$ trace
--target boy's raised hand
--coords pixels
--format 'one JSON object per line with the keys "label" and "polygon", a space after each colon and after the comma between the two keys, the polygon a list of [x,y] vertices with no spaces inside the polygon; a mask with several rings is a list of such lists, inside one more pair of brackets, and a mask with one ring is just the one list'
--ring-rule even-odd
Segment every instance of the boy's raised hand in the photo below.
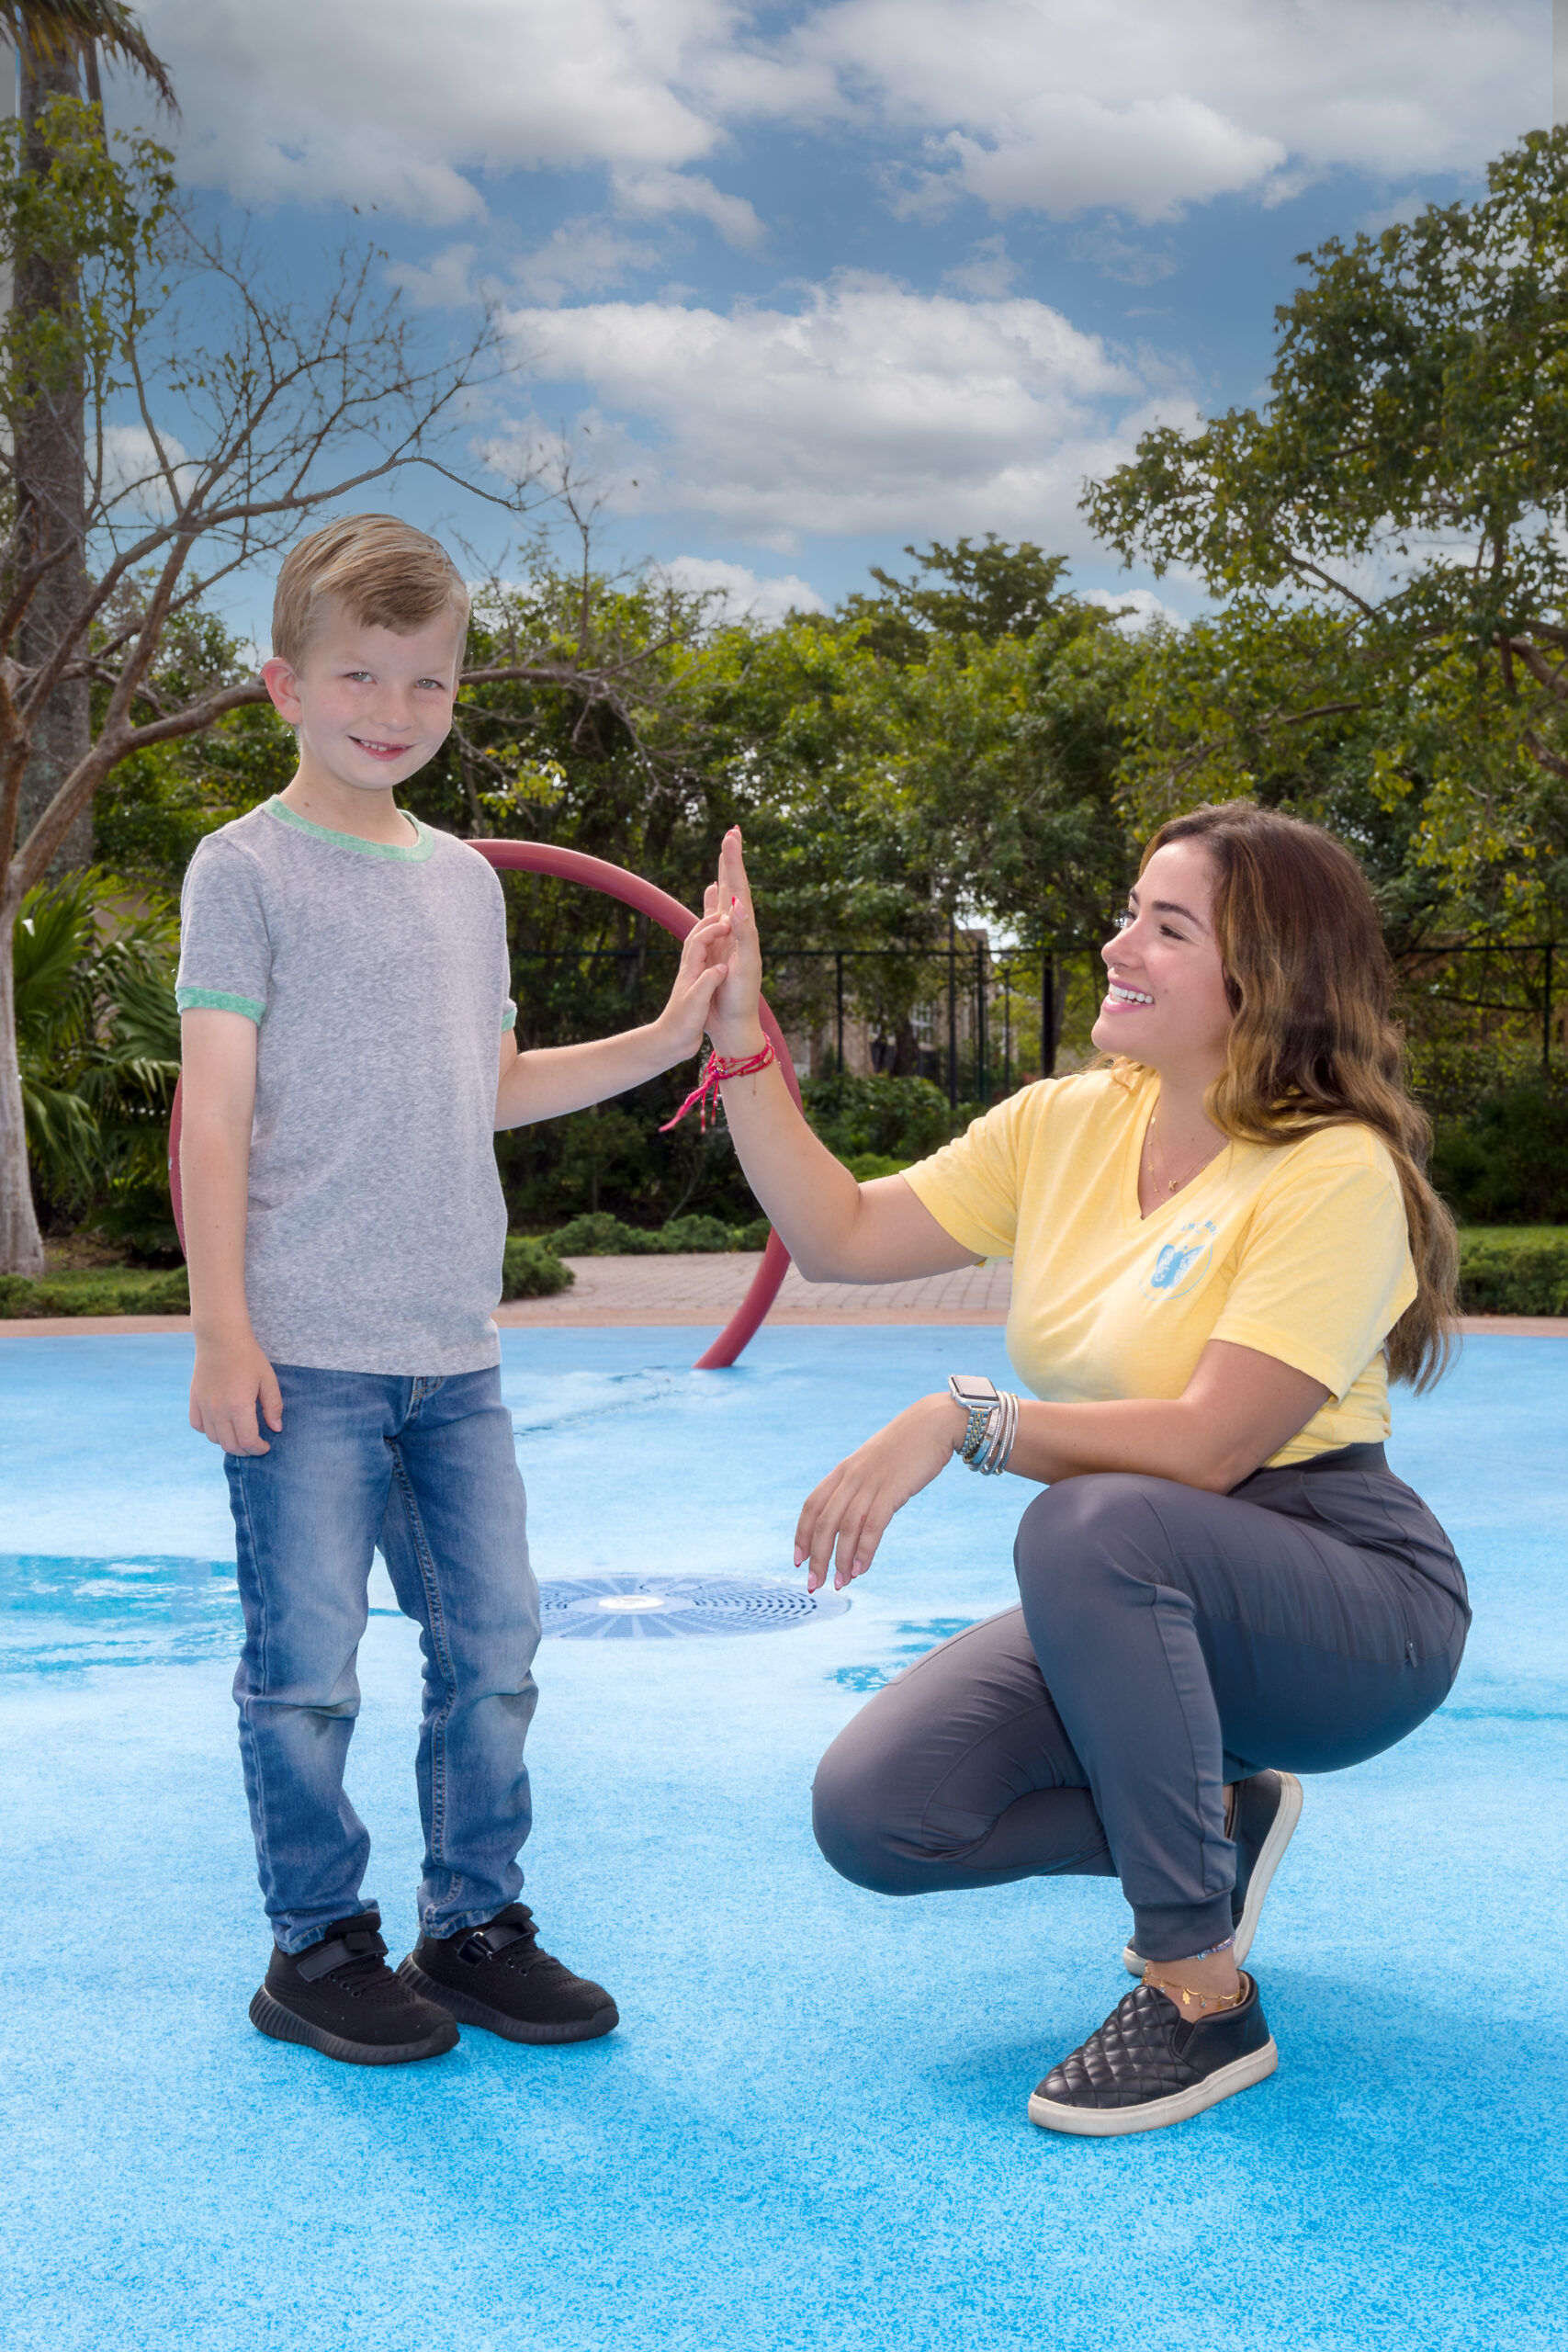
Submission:
{"label": "boy's raised hand", "polygon": [[686,1059],[699,1051],[709,1020],[709,1008],[727,974],[731,930],[728,920],[717,916],[709,909],[682,943],[680,964],[671,995],[656,1024],[671,1063]]}
{"label": "boy's raised hand", "polygon": [[727,921],[729,934],[725,972],[713,999],[707,1025],[716,1049],[728,1055],[756,1051],[761,1042],[760,1011],[761,959],[752,902],[745,869],[740,828],[734,827],[725,835],[720,853],[717,881],[705,892],[705,918]]}

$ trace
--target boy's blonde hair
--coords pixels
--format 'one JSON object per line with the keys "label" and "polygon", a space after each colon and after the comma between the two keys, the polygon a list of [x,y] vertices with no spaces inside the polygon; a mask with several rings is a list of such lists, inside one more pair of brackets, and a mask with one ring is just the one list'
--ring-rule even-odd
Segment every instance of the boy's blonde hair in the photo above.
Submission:
{"label": "boy's blonde hair", "polygon": [[393,516],[372,514],[342,517],[298,543],[284,560],[275,593],[272,636],[274,656],[299,668],[325,599],[337,599],[355,622],[409,635],[446,610],[451,613],[461,648],[471,605],[468,591],[452,560],[437,540]]}

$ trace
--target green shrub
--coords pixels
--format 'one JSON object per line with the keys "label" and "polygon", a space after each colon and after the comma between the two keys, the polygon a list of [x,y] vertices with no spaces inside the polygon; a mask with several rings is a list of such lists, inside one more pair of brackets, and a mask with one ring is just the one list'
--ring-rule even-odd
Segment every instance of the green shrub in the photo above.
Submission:
{"label": "green shrub", "polygon": [[25,896],[11,944],[22,1097],[29,1162],[47,1230],[79,1225],[101,1228],[136,1253],[178,1267],[167,1176],[167,1125],[179,1067],[179,1022],[173,989],[178,934],[171,905],[149,913],[132,911],[143,894],[116,876],[95,869],[36,887]]}
{"label": "green shrub", "polygon": [[48,1317],[188,1314],[190,1310],[186,1273],[183,1266],[169,1272],[120,1268],[64,1270],[38,1279],[0,1274],[0,1317],[34,1319]]}
{"label": "green shrub", "polygon": [[1568,1095],[1537,1086],[1517,1086],[1479,1102],[1467,1117],[1438,1122],[1431,1163],[1432,1182],[1463,1223],[1476,1227],[1568,1225]]}
{"label": "green shrub", "polygon": [[607,1211],[581,1214],[546,1237],[544,1246],[558,1257],[659,1253],[663,1246],[658,1232],[629,1227]]}
{"label": "green shrub", "polygon": [[1568,1315],[1568,1228],[1538,1227],[1461,1232],[1461,1305],[1466,1313],[1556,1317]]}
{"label": "green shrub", "polygon": [[553,1295],[573,1283],[576,1276],[546,1244],[533,1238],[511,1236],[504,1248],[502,1294],[503,1300]]}
{"label": "green shrub", "polygon": [[844,1162],[852,1175],[861,1184],[899,1173],[911,1163],[903,1158],[873,1152],[855,1154]]}
{"label": "green shrub", "polygon": [[802,1093],[807,1114],[813,1129],[837,1156],[847,1161],[866,1154],[893,1158],[905,1164],[933,1152],[964,1124],[965,1106],[955,1115],[943,1091],[927,1079],[832,1074],[803,1081]]}
{"label": "green shrub", "polygon": [[662,1249],[672,1253],[719,1252],[763,1247],[768,1228],[766,1220],[754,1220],[744,1226],[733,1226],[708,1214],[682,1216],[667,1221],[657,1237]]}
{"label": "green shrub", "polygon": [[692,1215],[671,1219],[661,1227],[650,1229],[630,1227],[605,1212],[580,1216],[548,1235],[544,1245],[559,1256],[641,1255],[681,1253],[710,1253],[762,1249],[770,1230],[766,1218],[758,1218],[743,1225],[731,1225],[708,1215]]}

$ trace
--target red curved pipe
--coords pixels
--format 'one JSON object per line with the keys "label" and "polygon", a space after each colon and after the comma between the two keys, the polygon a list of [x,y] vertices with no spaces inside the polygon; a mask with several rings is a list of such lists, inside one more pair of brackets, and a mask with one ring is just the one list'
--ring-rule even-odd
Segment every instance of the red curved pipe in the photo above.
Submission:
{"label": "red curved pipe", "polygon": [[[668,894],[625,868],[570,849],[525,842],[480,840],[470,843],[498,869],[533,872],[575,882],[626,904],[658,923],[682,942],[699,919]],[[761,1263],[741,1304],[719,1337],[697,1361],[695,1369],[717,1369],[731,1366],[762,1323],[779,1290],[790,1261],[787,1250],[776,1234],[770,1234]],[[169,1146],[170,1187],[176,1229],[184,1249],[183,1203],[179,1164],[179,1146],[182,1120],[181,1089],[177,1083],[172,1109]],[[798,1106],[802,1099],[786,1043],[766,1001],[760,1007],[762,1028],[773,1046],[788,1087]]]}

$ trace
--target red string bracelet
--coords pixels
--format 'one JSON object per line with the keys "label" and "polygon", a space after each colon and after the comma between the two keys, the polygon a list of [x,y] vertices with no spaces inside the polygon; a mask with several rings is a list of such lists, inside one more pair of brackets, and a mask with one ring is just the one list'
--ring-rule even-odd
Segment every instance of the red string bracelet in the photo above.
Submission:
{"label": "red string bracelet", "polygon": [[711,1052],[702,1069],[698,1082],[671,1119],[660,1126],[660,1132],[668,1132],[682,1121],[694,1106],[700,1106],[700,1130],[705,1134],[710,1104],[719,1085],[729,1080],[757,1074],[777,1061],[772,1042],[766,1042],[761,1051],[748,1057],[728,1058]]}

